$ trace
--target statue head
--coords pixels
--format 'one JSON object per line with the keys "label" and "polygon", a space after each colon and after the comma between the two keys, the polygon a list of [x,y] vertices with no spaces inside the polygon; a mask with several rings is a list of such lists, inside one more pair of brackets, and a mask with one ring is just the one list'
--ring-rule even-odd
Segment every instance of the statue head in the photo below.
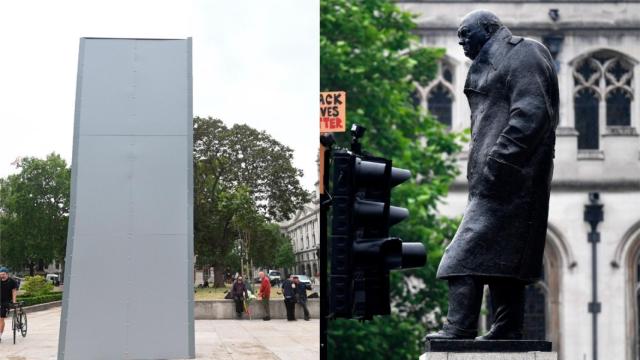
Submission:
{"label": "statue head", "polygon": [[471,59],[475,59],[484,45],[503,25],[497,16],[492,12],[485,10],[475,10],[466,15],[463,19],[458,29],[459,44],[463,47],[464,55]]}

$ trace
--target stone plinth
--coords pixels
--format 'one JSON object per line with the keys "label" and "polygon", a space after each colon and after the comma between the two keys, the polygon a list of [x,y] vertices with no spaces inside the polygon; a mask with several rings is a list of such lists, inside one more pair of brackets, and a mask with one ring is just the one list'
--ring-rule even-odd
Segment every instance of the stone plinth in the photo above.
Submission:
{"label": "stone plinth", "polygon": [[547,341],[533,340],[493,340],[487,341],[465,340],[428,340],[425,344],[425,350],[428,352],[513,352],[550,352],[552,348],[552,343]]}
{"label": "stone plinth", "polygon": [[442,352],[429,352],[420,356],[419,360],[557,360],[558,358],[556,352],[513,352],[509,353],[489,352],[470,352],[464,353]]}
{"label": "stone plinth", "polygon": [[557,353],[551,351],[552,343],[547,341],[527,340],[519,340],[515,341],[511,340],[483,341],[467,340],[433,340],[425,342],[426,353],[421,356],[419,360],[557,360]]}

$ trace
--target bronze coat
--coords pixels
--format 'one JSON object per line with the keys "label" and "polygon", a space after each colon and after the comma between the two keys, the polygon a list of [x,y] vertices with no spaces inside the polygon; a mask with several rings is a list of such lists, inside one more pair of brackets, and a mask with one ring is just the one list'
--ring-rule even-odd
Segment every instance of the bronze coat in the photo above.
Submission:
{"label": "bronze coat", "polygon": [[515,36],[503,26],[483,47],[469,69],[464,91],[468,99],[471,110],[471,143],[467,172],[469,191],[468,204],[458,231],[443,255],[437,274],[438,278],[465,275],[499,276],[534,281],[540,277],[547,225],[550,185],[552,177],[556,127],[558,123],[558,83],[553,61],[547,49],[540,42]]}

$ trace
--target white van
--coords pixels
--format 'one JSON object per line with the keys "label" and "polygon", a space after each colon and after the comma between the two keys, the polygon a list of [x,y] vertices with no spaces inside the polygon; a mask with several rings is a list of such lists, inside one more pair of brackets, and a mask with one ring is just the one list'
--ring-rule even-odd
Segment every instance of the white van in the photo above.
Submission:
{"label": "white van", "polygon": [[56,274],[46,274],[46,278],[45,276],[46,281],[51,283],[55,286],[59,286],[60,284],[59,276]]}

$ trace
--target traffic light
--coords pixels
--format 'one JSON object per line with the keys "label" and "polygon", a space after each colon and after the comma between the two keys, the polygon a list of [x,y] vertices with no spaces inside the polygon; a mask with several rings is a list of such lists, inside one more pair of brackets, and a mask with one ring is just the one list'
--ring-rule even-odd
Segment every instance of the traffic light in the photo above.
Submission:
{"label": "traffic light", "polygon": [[[408,180],[411,175],[409,171],[392,167],[392,161],[384,158],[360,154],[360,143],[350,151],[336,150],[333,154],[332,210],[331,239],[331,312],[334,317],[369,319],[374,315],[385,315],[390,313],[389,292],[389,270],[396,269],[418,267],[424,266],[426,262],[426,252],[422,243],[404,243],[401,239],[389,236],[389,228],[410,216],[407,209],[390,205],[390,201],[392,188]],[[358,138],[364,131],[360,131]]]}

